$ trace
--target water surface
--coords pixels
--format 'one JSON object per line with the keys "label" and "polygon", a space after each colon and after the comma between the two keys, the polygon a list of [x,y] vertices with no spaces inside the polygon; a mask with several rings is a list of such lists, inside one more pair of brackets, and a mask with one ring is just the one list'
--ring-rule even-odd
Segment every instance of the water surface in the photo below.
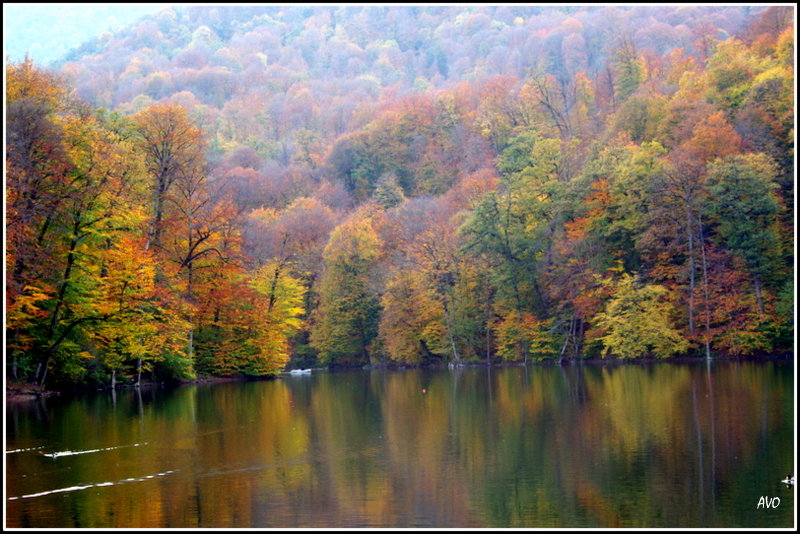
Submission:
{"label": "water surface", "polygon": [[[546,366],[428,370],[318,372],[269,381],[130,390],[6,406],[6,527],[159,527],[164,528],[403,527],[793,527],[794,491],[779,482],[794,466],[794,369],[791,361],[689,364]],[[757,508],[761,496],[781,499],[776,508]]]}

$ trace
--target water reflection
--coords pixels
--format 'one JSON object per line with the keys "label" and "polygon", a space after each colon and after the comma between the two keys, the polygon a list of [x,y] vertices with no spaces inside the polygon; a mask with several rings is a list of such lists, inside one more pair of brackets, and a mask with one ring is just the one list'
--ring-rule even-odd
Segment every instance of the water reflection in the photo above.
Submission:
{"label": "water reflection", "polygon": [[[793,464],[793,366],[785,362],[547,367],[471,368],[448,371],[346,371],[260,382],[189,386],[171,390],[147,389],[66,399],[55,399],[7,407],[7,527],[168,527],[791,527],[793,519],[793,490],[779,484]],[[761,495],[782,499],[778,509],[755,509]]]}

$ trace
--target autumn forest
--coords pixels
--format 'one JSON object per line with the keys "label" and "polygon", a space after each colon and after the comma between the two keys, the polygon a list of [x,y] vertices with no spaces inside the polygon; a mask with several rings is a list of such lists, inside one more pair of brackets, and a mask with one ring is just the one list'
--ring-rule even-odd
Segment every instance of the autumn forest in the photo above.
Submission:
{"label": "autumn forest", "polygon": [[729,356],[763,357],[792,351],[794,336],[794,7],[772,6],[320,6],[185,7],[164,9],[116,32],[105,32],[47,68],[29,59],[6,62],[6,377],[46,387],[103,386],[215,376],[266,376],[312,366],[408,365]]}

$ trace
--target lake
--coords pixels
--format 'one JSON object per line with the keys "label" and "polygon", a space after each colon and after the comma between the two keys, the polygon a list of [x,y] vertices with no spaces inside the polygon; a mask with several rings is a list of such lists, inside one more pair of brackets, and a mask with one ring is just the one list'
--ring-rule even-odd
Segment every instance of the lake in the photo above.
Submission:
{"label": "lake", "polygon": [[163,528],[488,527],[793,527],[795,491],[779,482],[794,466],[794,360],[758,362],[671,363],[434,369],[323,371],[266,381],[188,385],[170,389],[156,387],[6,404],[6,527],[159,527]]}

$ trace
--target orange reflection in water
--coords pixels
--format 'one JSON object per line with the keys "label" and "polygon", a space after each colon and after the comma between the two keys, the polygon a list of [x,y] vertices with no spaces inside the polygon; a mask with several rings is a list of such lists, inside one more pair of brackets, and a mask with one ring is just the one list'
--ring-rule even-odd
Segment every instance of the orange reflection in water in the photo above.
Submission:
{"label": "orange reflection in water", "polygon": [[[191,386],[59,399],[7,407],[7,527],[101,528],[482,527],[747,527],[792,526],[794,495],[775,484],[793,465],[793,387],[791,362],[722,362],[711,365],[695,364],[545,366],[440,370],[316,372],[311,375],[270,381]],[[781,507],[768,513],[744,505],[762,494],[781,497]]]}

